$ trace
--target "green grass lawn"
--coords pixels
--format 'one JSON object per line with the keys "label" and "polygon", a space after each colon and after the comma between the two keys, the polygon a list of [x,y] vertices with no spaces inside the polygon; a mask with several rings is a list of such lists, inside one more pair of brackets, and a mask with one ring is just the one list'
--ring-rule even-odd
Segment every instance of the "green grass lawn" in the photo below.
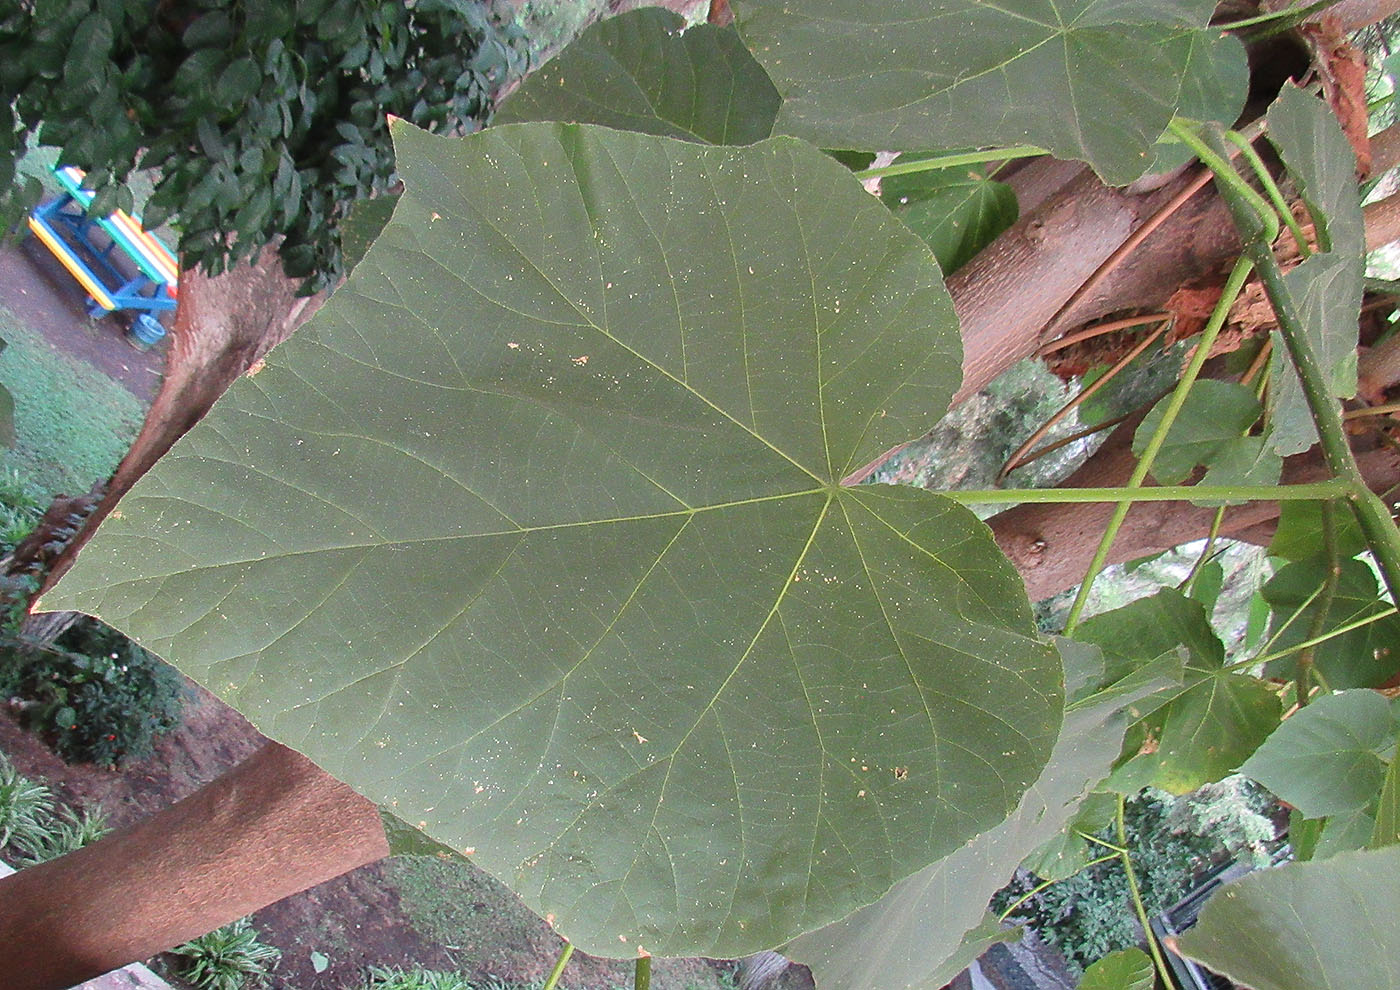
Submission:
{"label": "green grass lawn", "polygon": [[144,405],[125,388],[83,361],[53,350],[41,334],[24,325],[12,311],[0,305],[0,336],[8,345],[0,355],[0,383],[14,395],[16,446],[0,452],[0,469],[16,472],[38,501],[45,502],[54,494],[81,494],[110,475],[136,436],[145,415]]}

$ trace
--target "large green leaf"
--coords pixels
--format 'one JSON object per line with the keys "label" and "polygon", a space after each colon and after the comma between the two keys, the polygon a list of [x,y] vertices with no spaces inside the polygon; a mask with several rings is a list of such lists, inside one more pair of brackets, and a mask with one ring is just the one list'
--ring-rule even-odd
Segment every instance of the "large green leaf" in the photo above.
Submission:
{"label": "large green leaf", "polygon": [[[1268,132],[1304,198],[1318,230],[1322,250],[1285,274],[1285,285],[1336,397],[1354,395],[1357,382],[1356,354],[1359,312],[1364,278],[1365,235],[1356,180],[1354,156],[1336,118],[1325,103],[1287,84],[1267,113]],[[1275,333],[1271,402],[1272,444],[1282,456],[1306,450],[1318,439],[1302,389],[1281,338]]]}
{"label": "large green leaf", "polygon": [[784,100],[776,128],[826,147],[915,151],[968,145],[1039,145],[1060,157],[1086,160],[1111,184],[1136,180],[1153,162],[1151,150],[1183,98],[1181,77],[1195,58],[1214,5],[1210,0],[1027,0],[1002,6],[977,0],[873,0],[855,5],[845,0],[746,0],[735,3],[743,36],[768,71]]}
{"label": "large green leaf", "polygon": [[1326,860],[1293,864],[1254,873],[1224,888],[1207,903],[1196,928],[1179,938],[1180,952],[1244,985],[1260,990],[1396,990],[1400,985],[1400,883],[1400,845],[1377,851],[1341,854]]}
{"label": "large green leaf", "polygon": [[[1313,661],[1330,688],[1376,687],[1390,680],[1400,668],[1400,617],[1391,615],[1331,637],[1316,649]],[[1296,614],[1291,623],[1276,636],[1273,649],[1279,651],[1294,647],[1314,636],[1313,628],[1323,604],[1318,593],[1327,577],[1328,562],[1319,556],[1285,565],[1265,585],[1261,592],[1273,610],[1273,625],[1278,628]],[[1334,592],[1328,605],[1322,631],[1330,631],[1386,612],[1391,606],[1380,597],[1380,587],[1374,570],[1362,560],[1342,560]],[[1296,678],[1298,655],[1295,651],[1266,665],[1265,672],[1271,677]]]}
{"label": "large green leaf", "polygon": [[1014,223],[1018,215],[1016,196],[1011,187],[968,168],[946,168],[883,179],[881,185],[881,198],[910,228],[928,243],[945,275],[949,275]]}
{"label": "large green leaf", "polygon": [[1284,721],[1239,769],[1310,819],[1361,809],[1376,798],[1387,771],[1380,754],[1395,744],[1388,700],[1371,690],[1351,690],[1320,698]]}
{"label": "large green leaf", "polygon": [[1077,990],[1151,990],[1154,985],[1154,970],[1152,960],[1140,949],[1133,947],[1111,953],[1091,965],[1085,972],[1078,985]]}
{"label": "large green leaf", "polygon": [[956,322],[930,252],[834,160],[790,138],[736,150],[580,125],[513,124],[454,141],[394,124],[406,191],[384,233],[322,312],[225,398],[124,501],[49,602],[103,614],[336,775],[502,878],[584,950],[742,955],[839,918],[1006,817],[1043,768],[1062,717],[1061,663],[1037,638],[1024,590],[982,523],[950,500],[916,489],[838,484],[849,471],[935,420],[961,378]]}
{"label": "large green leaf", "polygon": [[[1239,117],[1248,94],[1249,74],[1245,49],[1239,38],[1232,34],[1206,31],[1192,35],[1190,49],[1184,69],[1177,81],[1179,86],[1176,101],[1178,115],[1192,120],[1217,122],[1228,127]],[[1165,138],[1155,146],[1155,159],[1150,172],[1163,173],[1190,162],[1195,155],[1187,146],[1173,138]]]}
{"label": "large green leaf", "polygon": [[600,124],[614,128],[717,144],[748,145],[771,135],[781,99],[766,73],[745,47],[733,27],[721,28],[706,24],[686,29],[684,20],[669,10],[649,6],[595,23],[559,55],[535,72],[503,103],[494,120],[501,123],[549,120]]}
{"label": "large green leaf", "polygon": [[[1117,752],[1133,706],[1174,684],[1180,673],[1179,660],[1171,656],[1139,670],[1067,710],[1060,736],[1044,772],[1007,822],[982,835],[958,851],[895,885],[882,899],[835,924],[795,939],[785,951],[793,958],[809,965],[820,990],[879,990],[940,987],[958,971],[938,963],[956,957],[965,935],[982,919],[985,903],[1008,879],[1019,859],[1060,831],[1077,810],[1084,796],[1107,772]],[[1082,645],[1062,641],[1062,650],[1082,649]]]}

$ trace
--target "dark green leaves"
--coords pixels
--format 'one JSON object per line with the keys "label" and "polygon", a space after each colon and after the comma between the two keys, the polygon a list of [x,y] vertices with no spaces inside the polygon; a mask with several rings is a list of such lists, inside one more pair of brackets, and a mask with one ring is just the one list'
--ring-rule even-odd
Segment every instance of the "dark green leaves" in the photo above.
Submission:
{"label": "dark green leaves", "polygon": [[[1314,661],[1330,688],[1375,687],[1389,681],[1400,668],[1400,616],[1390,615],[1333,636],[1316,650]],[[1281,652],[1312,638],[1323,604],[1322,587],[1328,576],[1328,561],[1316,556],[1307,560],[1290,563],[1279,570],[1262,589],[1263,598],[1273,607],[1275,628],[1279,631],[1273,647]],[[1391,606],[1381,598],[1375,571],[1361,559],[1342,560],[1334,593],[1326,601],[1327,612],[1322,621],[1322,631],[1329,632],[1388,612]],[[1266,671],[1272,676],[1295,677],[1298,657],[1296,651],[1270,663]]]}
{"label": "dark green leaves", "polygon": [[[1262,451],[1262,439],[1245,435],[1263,412],[1262,405],[1248,388],[1235,383],[1206,379],[1193,385],[1154,460],[1151,473],[1161,484],[1181,484],[1199,464],[1211,467],[1202,484],[1277,484],[1282,465],[1279,456]],[[1133,450],[1139,457],[1161,424],[1165,407],[1171,400],[1167,397],[1158,402],[1144,419],[1134,436]]]}
{"label": "dark green leaves", "polygon": [[58,594],[123,626],[328,770],[501,876],[581,947],[596,953],[746,953],[841,918],[1005,817],[1043,767],[1061,720],[1061,664],[1035,633],[1021,583],[980,522],[953,503],[921,490],[838,484],[851,469],[929,425],[961,379],[956,323],[930,252],[834,161],[791,138],[726,149],[584,126],[530,123],[448,141],[402,126],[397,150],[407,189],[384,233],[321,314],[232,391],[121,504]]}
{"label": "dark green leaves", "polygon": [[[1109,183],[1123,184],[1139,177],[1153,161],[1148,151],[1167,126],[1182,97],[1180,78],[1193,58],[1214,5],[1208,0],[1070,0],[1056,3],[1040,0],[999,7],[974,0],[930,0],[913,5],[901,0],[874,0],[856,5],[840,0],[752,0],[736,5],[742,33],[785,99],[776,128],[826,147],[919,150],[976,145],[1038,145],[1061,157],[1088,160]],[[1230,72],[1241,73],[1244,60],[1235,57]]]}
{"label": "dark green leaves", "polygon": [[1182,953],[1254,990],[1393,990],[1400,985],[1400,867],[1400,846],[1373,852],[1344,853],[1323,861],[1292,864],[1255,873],[1225,887],[1207,903],[1197,926],[1178,940]]}
{"label": "dark green leaves", "polygon": [[599,124],[619,129],[717,144],[746,145],[770,137],[780,101],[777,90],[732,29],[701,24],[686,31],[683,19],[669,11],[652,6],[595,23],[558,56],[530,76],[502,106],[495,119],[497,123],[549,120]]}
{"label": "dark green leaves", "polygon": [[886,178],[881,181],[881,200],[930,246],[945,276],[956,270],[1016,220],[1018,211],[1015,194],[1009,185],[988,178],[977,170],[964,167],[943,169]]}
{"label": "dark green leaves", "polygon": [[1375,798],[1387,771],[1381,755],[1394,746],[1392,719],[1387,699],[1372,691],[1355,690],[1322,697],[1285,720],[1239,770],[1255,780],[1307,817],[1313,818],[1360,810]]}

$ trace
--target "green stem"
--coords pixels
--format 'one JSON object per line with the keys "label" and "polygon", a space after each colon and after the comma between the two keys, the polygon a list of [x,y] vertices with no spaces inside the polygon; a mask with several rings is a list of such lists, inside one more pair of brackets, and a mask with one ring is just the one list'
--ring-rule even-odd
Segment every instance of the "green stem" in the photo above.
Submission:
{"label": "green stem", "polygon": [[[1174,118],[1169,127],[1215,175],[1218,183],[1232,191],[1239,199],[1248,205],[1263,226],[1263,241],[1270,246],[1277,237],[1279,229],[1279,217],[1270,204],[1238,174],[1228,160],[1220,155],[1193,130],[1191,125],[1179,118]],[[1251,230],[1246,230],[1237,211],[1235,218],[1236,225],[1246,239],[1254,231],[1255,225],[1250,225]]]}
{"label": "green stem", "polygon": [[926,159],[897,162],[888,166],[867,168],[853,173],[858,179],[865,180],[936,170],[944,168],[1043,155],[1048,153],[1045,149],[1029,145],[998,149],[942,155]]}
{"label": "green stem", "polygon": [[1201,500],[1291,501],[1326,500],[1346,496],[1350,490],[1347,484],[1334,480],[1313,483],[1271,486],[1175,486],[1031,489],[974,489],[945,491],[941,494],[961,504],[1051,504]]}
{"label": "green stem", "polygon": [[[1334,503],[1325,501],[1321,506],[1323,540],[1327,570],[1316,613],[1310,626],[1308,638],[1315,639],[1325,633],[1327,620],[1338,585],[1341,568],[1337,536],[1336,511]],[[1315,643],[1298,651],[1297,698],[1299,707],[1306,706],[1311,689],[1311,676],[1314,666],[1316,647]]]}
{"label": "green stem", "polygon": [[1187,576],[1179,587],[1183,594],[1190,596],[1194,588],[1195,582],[1207,561],[1212,557],[1214,546],[1219,536],[1227,506],[1221,506],[1217,511],[1213,519],[1204,547]]}
{"label": "green stem", "polygon": [[564,946],[551,972],[543,985],[542,990],[554,990],[574,950],[572,942],[565,940]]}
{"label": "green stem", "polygon": [[1246,244],[1246,252],[1254,257],[1261,279],[1274,310],[1279,327],[1302,386],[1319,435],[1325,462],[1335,477],[1347,483],[1351,507],[1379,567],[1393,601],[1400,602],[1400,534],[1385,503],[1367,486],[1354,457],[1345,432],[1339,404],[1331,394],[1322,365],[1303,327],[1284,282],[1282,273],[1267,244],[1255,241]]}
{"label": "green stem", "polygon": [[1316,0],[1318,1],[1298,8],[1289,8],[1235,21],[1213,26],[1215,30],[1226,31],[1237,30],[1259,24],[1288,19],[1286,24],[1282,25],[1282,29],[1290,28],[1313,14],[1326,9],[1340,2],[1340,0]]}
{"label": "green stem", "polygon": [[[1043,882],[1014,902],[998,916],[998,922],[1004,922],[1019,906],[1061,880],[1048,880]],[[1075,875],[1085,869],[1118,858],[1118,853],[1114,852],[1093,860],[1085,864],[1077,870]]]}
{"label": "green stem", "polygon": [[1118,839],[1124,848],[1121,857],[1134,906],[1160,979],[1164,987],[1171,987],[1175,985],[1153,933],[1141,895],[1140,889],[1127,847],[1126,833],[1124,819],[1124,798],[1119,794],[1117,800],[1116,822]]}
{"label": "green stem", "polygon": [[634,980],[634,990],[649,990],[651,974],[651,956],[647,954],[640,954],[635,961]]}
{"label": "green stem", "polygon": [[[1261,656],[1267,653],[1278,640],[1316,599],[1323,592],[1323,586],[1320,586],[1311,593],[1293,610],[1285,621],[1270,636],[1256,656]],[[1250,664],[1256,663],[1256,660],[1249,660]]]}
{"label": "green stem", "polygon": [[[1280,189],[1250,141],[1237,131],[1227,131],[1225,137],[1240,150],[1242,156],[1250,166],[1274,209],[1288,227],[1298,247],[1300,255],[1303,259],[1310,257],[1313,253],[1296,218],[1289,207]],[[1322,232],[1318,231],[1319,238]]]}
{"label": "green stem", "polygon": [[1296,652],[1341,636],[1354,630],[1397,614],[1400,610],[1393,606],[1380,612],[1342,625],[1321,635],[1303,641],[1291,647],[1270,654],[1266,654],[1222,668],[1222,671],[1233,670],[1241,667],[1267,663],[1290,655]]}
{"label": "green stem", "polygon": [[[1224,324],[1231,306],[1244,285],[1253,265],[1242,257],[1236,262],[1219,299],[1197,342],[1192,356],[1175,390],[1168,400],[1159,423],[1142,453],[1125,486],[1130,489],[1140,489],[1179,412],[1208,357],[1212,346]],[[1093,583],[1105,565],[1112,544],[1132,505],[1131,499],[1125,499],[1117,504],[1088,568],[1066,620],[1065,635],[1072,636],[1086,607]],[[1207,498],[1198,491],[1191,498]]]}
{"label": "green stem", "polygon": [[1347,441],[1338,401],[1332,396],[1322,364],[1307,336],[1271,246],[1279,229],[1277,215],[1261,232],[1253,222],[1262,200],[1223,159],[1183,122],[1175,119],[1171,126],[1197,153],[1219,178],[1220,191],[1245,242],[1245,258],[1253,261],[1276,316],[1277,324],[1299,378],[1319,436],[1325,461],[1334,477],[1345,482],[1352,509],[1380,569],[1393,601],[1400,601],[1400,535],[1384,502],[1367,487]]}

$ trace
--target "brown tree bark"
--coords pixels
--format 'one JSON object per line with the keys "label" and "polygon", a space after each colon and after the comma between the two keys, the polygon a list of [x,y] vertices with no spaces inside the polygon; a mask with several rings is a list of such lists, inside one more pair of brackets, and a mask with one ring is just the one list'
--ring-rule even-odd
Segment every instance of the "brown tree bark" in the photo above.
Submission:
{"label": "brown tree bark", "polygon": [[[228,387],[315,311],[322,298],[298,298],[296,281],[284,275],[275,250],[265,250],[257,263],[243,263],[220,276],[208,276],[190,267],[181,271],[178,306],[163,383],[138,435],[75,534],[58,533],[53,525],[69,512],[44,521],[16,551],[9,566],[12,574],[37,569],[45,574],[44,590],[51,586],[65,572],[80,549],[127,491],[207,412]],[[49,557],[53,547],[62,548]]]}
{"label": "brown tree bark", "polygon": [[0,879],[0,942],[5,954],[4,986],[10,990],[61,990],[139,959],[146,958],[269,904],[389,854],[377,808],[292,750],[270,743],[246,762],[170,808],[79,851]]}
{"label": "brown tree bark", "polygon": [[[1068,505],[1026,504],[999,514],[989,521],[995,539],[1023,578],[1032,601],[1045,598],[1080,582],[1116,505],[1111,502]],[[1118,563],[1158,552],[1207,535],[1217,509],[1195,506],[1188,502],[1144,502],[1133,505],[1112,547],[1108,563]],[[1103,448],[1063,484],[1064,488],[1117,487],[1125,483],[1136,462],[1130,448],[1135,421],[1117,429]],[[1259,543],[1266,542],[1276,526],[1280,507],[1278,502],[1252,502],[1229,508],[1222,526],[1222,536]],[[1400,455],[1388,447],[1358,452],[1358,462],[1372,490],[1385,491],[1400,483]],[[1317,450],[1286,459],[1283,483],[1303,483],[1321,480],[1330,476]]]}

